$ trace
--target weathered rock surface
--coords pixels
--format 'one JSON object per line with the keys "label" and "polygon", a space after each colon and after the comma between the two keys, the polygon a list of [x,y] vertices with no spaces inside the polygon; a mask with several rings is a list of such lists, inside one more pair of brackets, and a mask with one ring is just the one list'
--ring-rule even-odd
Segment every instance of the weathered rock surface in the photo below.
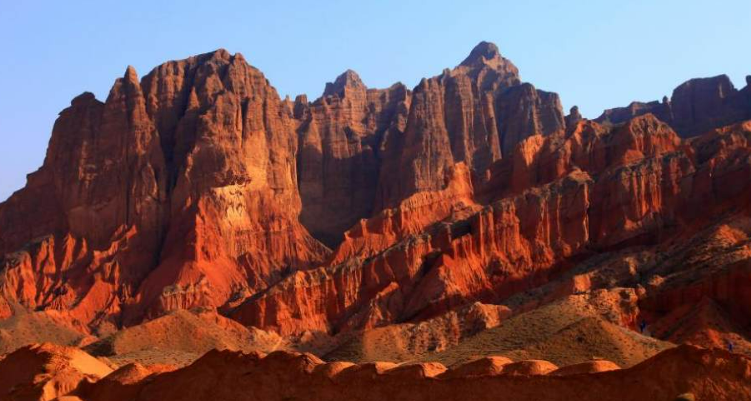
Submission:
{"label": "weathered rock surface", "polygon": [[317,237],[333,247],[341,241],[341,234],[361,218],[367,217],[372,213],[381,164],[381,147],[386,137],[404,129],[403,125],[410,105],[411,93],[403,84],[397,84],[385,90],[368,89],[354,71],[348,70],[331,83],[327,84],[323,97],[309,104],[305,97],[297,97],[294,107],[295,116],[299,121],[299,153],[297,159],[299,174],[298,185],[303,204],[300,220]]}
{"label": "weathered rock surface", "polygon": [[496,376],[503,373],[504,367],[513,363],[512,359],[500,356],[490,356],[488,357],[482,357],[452,368],[450,371],[445,373],[442,377],[445,378],[455,378],[473,376]]}
{"label": "weathered rock surface", "polygon": [[522,83],[517,68],[508,60],[502,57],[494,44],[481,42],[461,64],[452,70],[446,70],[439,76],[422,80],[412,93],[411,106],[403,132],[395,132],[387,138],[384,144],[383,162],[376,201],[376,210],[397,206],[400,201],[417,192],[442,190],[445,186],[444,177],[446,170],[456,163],[463,162],[480,176],[494,161],[511,152],[516,144],[534,134],[550,135],[566,128],[558,95],[537,90],[531,84]]}

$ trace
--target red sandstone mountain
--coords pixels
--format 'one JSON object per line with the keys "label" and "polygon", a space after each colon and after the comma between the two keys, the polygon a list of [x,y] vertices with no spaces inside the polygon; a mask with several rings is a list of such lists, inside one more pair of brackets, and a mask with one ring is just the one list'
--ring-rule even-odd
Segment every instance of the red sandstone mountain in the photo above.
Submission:
{"label": "red sandstone mountain", "polygon": [[[750,353],[751,279],[751,103],[749,86],[737,91],[726,77],[689,81],[674,91],[672,100],[609,110],[595,121],[584,119],[575,107],[564,117],[558,96],[523,82],[516,67],[493,44],[482,42],[458,65],[409,89],[402,84],[370,90],[352,70],[342,74],[312,103],[305,96],[283,101],[261,73],[241,57],[222,50],[160,65],[141,79],[130,66],[103,103],[88,92],[76,97],[56,121],[44,163],[0,208],[0,351],[47,340],[82,347],[117,361],[136,360],[152,347],[168,350],[177,364],[184,364],[213,347],[248,351],[281,349],[311,351],[327,359],[461,361],[490,352],[516,359],[545,359],[580,365],[571,371],[599,369],[584,352],[596,349],[628,367],[670,346],[636,332],[641,320],[659,340],[719,347],[731,338],[739,352]],[[185,337],[165,335],[173,329],[193,333]],[[512,342],[503,322],[518,329]]]}

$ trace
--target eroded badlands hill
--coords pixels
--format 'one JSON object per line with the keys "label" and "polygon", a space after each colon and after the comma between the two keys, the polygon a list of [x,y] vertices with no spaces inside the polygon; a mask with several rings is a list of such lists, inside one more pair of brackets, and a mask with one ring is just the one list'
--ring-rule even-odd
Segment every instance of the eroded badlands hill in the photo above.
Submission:
{"label": "eroded badlands hill", "polygon": [[[501,357],[486,357],[449,369],[439,363],[396,364],[383,362],[364,364],[338,362],[326,363],[311,354],[276,352],[269,354],[243,354],[226,351],[212,351],[184,369],[130,364],[113,371],[80,350],[43,344],[22,348],[0,360],[0,391],[2,399],[23,400],[116,401],[145,400],[330,400],[347,399],[370,400],[394,399],[435,400],[495,400],[501,398],[514,401],[535,400],[665,400],[738,400],[751,398],[751,388],[747,383],[751,376],[751,361],[746,357],[719,350],[706,350],[686,345],[667,351],[632,368],[621,370],[611,362],[601,360],[559,368],[550,362],[539,360],[513,362]],[[23,360],[22,366],[12,364]]]}

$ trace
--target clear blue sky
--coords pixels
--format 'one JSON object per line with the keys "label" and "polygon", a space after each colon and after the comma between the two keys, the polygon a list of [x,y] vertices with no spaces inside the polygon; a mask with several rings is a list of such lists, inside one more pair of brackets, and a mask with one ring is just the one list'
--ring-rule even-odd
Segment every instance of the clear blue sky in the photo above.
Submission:
{"label": "clear blue sky", "polygon": [[0,1],[0,202],[25,184],[25,175],[40,167],[55,117],[75,96],[89,90],[104,100],[112,83],[131,63],[141,76],[163,61],[182,58],[222,47],[243,54],[249,62],[263,71],[282,96],[306,93],[313,99],[321,94],[326,83],[348,68],[356,70],[369,87],[384,87],[400,80],[412,88],[421,77],[438,75],[443,68],[456,66],[480,40],[492,41],[519,67],[523,79],[542,89],[559,92],[566,109],[576,103],[586,117],[595,118],[605,108],[629,104],[630,100],[657,100],[688,78],[728,73],[738,88],[745,85],[744,76],[751,73],[751,0],[697,1],[692,0],[450,1],[263,1],[134,1]]}

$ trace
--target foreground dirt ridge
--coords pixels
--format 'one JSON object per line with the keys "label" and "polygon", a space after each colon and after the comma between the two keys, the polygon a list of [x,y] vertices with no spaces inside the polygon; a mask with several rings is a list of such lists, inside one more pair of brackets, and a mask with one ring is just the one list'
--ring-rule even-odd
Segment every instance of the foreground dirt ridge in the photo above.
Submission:
{"label": "foreground dirt ridge", "polygon": [[683,346],[666,351],[632,368],[622,370],[605,360],[559,368],[545,361],[523,361],[514,363],[504,358],[487,357],[448,369],[439,363],[396,364],[385,362],[358,364],[340,362],[326,363],[311,354],[278,351],[267,355],[256,353],[249,354],[227,351],[211,351],[189,366],[176,370],[161,366],[127,365],[114,371],[78,349],[43,344],[22,348],[0,360],[0,399],[26,400],[180,400],[326,400],[348,398],[362,400],[379,400],[389,396],[397,399],[488,400],[501,398],[512,400],[601,400],[675,400],[677,396],[689,393],[700,399],[746,399],[750,396],[751,362],[748,358],[723,351]]}

